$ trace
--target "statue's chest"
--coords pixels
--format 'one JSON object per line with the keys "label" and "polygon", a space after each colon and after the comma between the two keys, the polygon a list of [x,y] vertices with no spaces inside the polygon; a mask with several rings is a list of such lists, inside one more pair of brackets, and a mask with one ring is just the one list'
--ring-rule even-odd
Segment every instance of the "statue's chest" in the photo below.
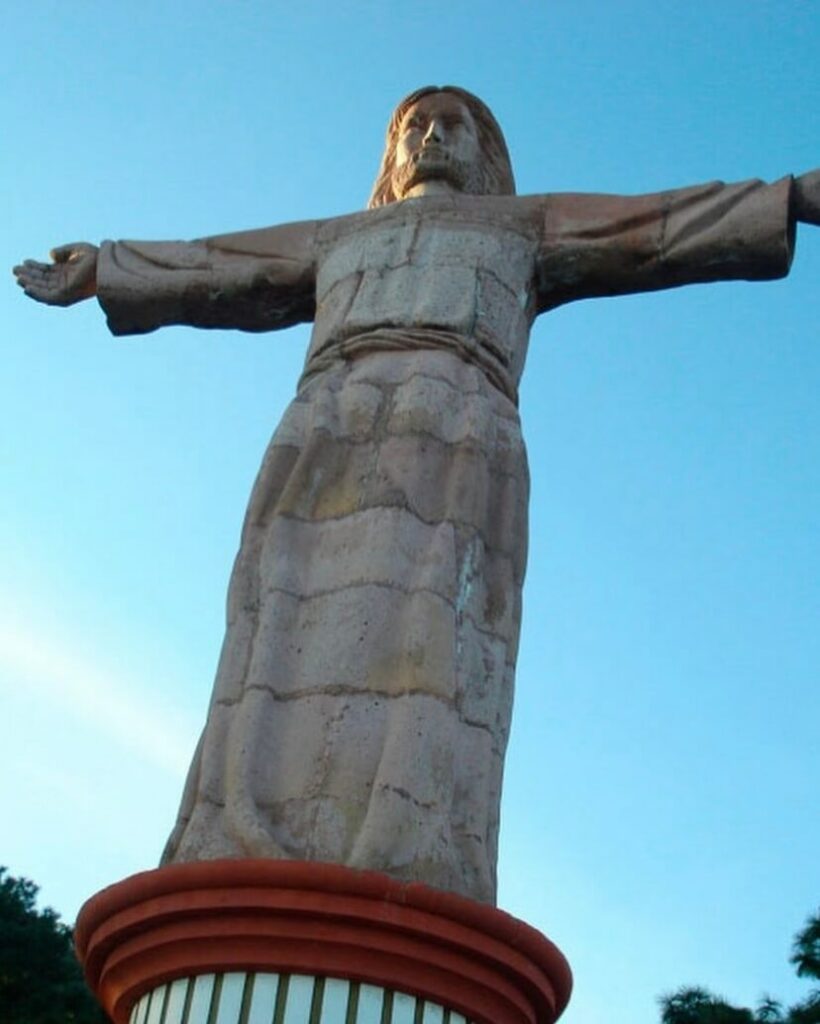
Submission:
{"label": "statue's chest", "polygon": [[533,315],[532,285],[535,250],[534,240],[516,231],[466,220],[416,217],[384,221],[359,227],[329,242],[318,267],[316,325],[320,334],[348,334],[387,325],[436,327],[490,339],[506,338],[518,348],[522,329],[526,334]]}
{"label": "statue's chest", "polygon": [[467,329],[480,315],[493,307],[513,305],[520,309],[528,305],[534,255],[534,243],[513,231],[473,224],[443,223],[437,220],[420,218],[397,223],[387,222],[356,230],[333,242],[319,264],[316,286],[316,302],[319,313],[324,309],[355,323],[371,322],[374,315],[381,321]]}

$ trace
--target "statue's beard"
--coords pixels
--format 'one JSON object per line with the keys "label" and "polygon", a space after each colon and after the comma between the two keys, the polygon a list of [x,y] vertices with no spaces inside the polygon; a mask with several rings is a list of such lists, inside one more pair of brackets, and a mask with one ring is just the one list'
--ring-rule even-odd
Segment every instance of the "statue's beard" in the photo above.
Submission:
{"label": "statue's beard", "polygon": [[409,160],[393,169],[393,189],[396,196],[403,197],[415,186],[428,181],[443,181],[458,191],[468,194],[480,194],[483,190],[482,176],[477,161],[466,161],[451,157],[446,151],[435,147],[428,147],[413,155]]}

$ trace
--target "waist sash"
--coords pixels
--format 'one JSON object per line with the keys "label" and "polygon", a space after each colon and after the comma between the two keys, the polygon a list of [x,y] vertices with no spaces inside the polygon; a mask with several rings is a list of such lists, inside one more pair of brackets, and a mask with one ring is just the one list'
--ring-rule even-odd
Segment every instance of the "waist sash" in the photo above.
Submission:
{"label": "waist sash", "polygon": [[480,369],[491,384],[499,390],[517,406],[518,402],[517,389],[505,367],[503,358],[473,337],[453,332],[429,328],[402,328],[386,327],[338,340],[332,340],[317,352],[309,353],[305,368],[299,382],[299,390],[318,374],[331,367],[339,360],[353,360],[371,353],[391,351],[402,352],[424,349],[449,351]]}

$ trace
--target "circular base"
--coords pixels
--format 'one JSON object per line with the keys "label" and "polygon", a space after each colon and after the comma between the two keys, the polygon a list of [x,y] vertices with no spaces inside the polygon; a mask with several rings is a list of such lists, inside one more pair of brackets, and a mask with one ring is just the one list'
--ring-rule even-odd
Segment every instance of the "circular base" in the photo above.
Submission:
{"label": "circular base", "polygon": [[558,949],[535,929],[492,907],[419,884],[403,884],[380,874],[320,863],[264,860],[219,860],[173,865],[139,874],[100,892],[85,904],[76,923],[75,942],[90,985],[116,1024],[127,1024],[132,1008],[142,995],[174,980],[226,972],[261,972],[344,979],[418,997],[460,1014],[476,1024],[553,1024],[566,1005],[572,984],[568,964]]}

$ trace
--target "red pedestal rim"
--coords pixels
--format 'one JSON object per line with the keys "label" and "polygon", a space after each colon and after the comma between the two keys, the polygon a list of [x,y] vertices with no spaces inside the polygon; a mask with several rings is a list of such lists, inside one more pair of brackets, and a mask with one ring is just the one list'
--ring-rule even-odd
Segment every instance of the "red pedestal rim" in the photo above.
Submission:
{"label": "red pedestal rim", "polygon": [[376,872],[362,872],[331,864],[266,860],[220,860],[173,865],[133,876],[100,892],[84,905],[77,922],[74,939],[90,985],[117,1024],[125,1024],[133,1004],[143,993],[176,978],[223,971],[260,971],[341,977],[403,991],[450,1007],[478,1024],[552,1024],[568,1003],[572,978],[564,956],[541,932],[492,907],[419,884],[404,884]]}

